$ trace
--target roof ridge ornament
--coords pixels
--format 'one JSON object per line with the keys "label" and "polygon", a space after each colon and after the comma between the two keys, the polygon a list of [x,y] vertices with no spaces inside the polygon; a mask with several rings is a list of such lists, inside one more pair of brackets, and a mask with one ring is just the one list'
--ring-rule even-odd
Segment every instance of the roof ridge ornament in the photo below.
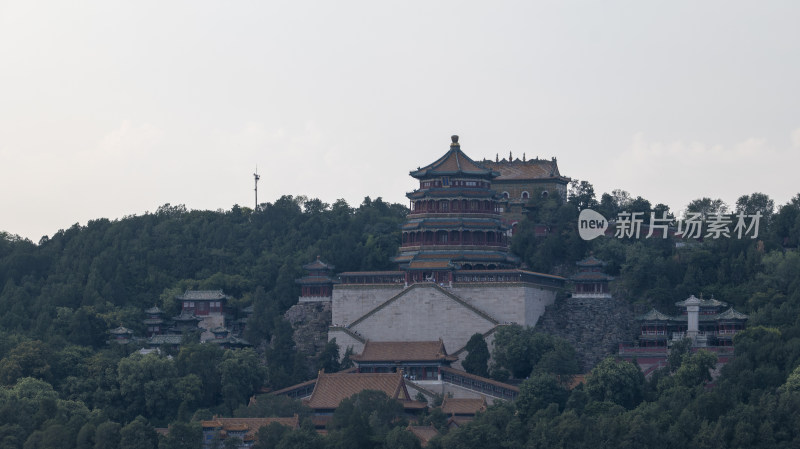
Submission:
{"label": "roof ridge ornament", "polygon": [[458,140],[459,140],[459,136],[457,135],[452,135],[451,138],[451,146],[460,146]]}

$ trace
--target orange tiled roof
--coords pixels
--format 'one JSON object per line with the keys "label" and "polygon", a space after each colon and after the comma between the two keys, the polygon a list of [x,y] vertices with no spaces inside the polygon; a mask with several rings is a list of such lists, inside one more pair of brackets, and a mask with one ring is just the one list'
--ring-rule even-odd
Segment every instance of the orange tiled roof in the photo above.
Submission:
{"label": "orange tiled roof", "polygon": [[487,405],[485,398],[451,398],[445,397],[441,405],[441,411],[447,415],[475,415],[478,411],[482,411],[486,409]]}
{"label": "orange tiled roof", "polygon": [[401,373],[336,373],[328,374],[320,371],[312,396],[304,402],[312,409],[334,409],[338,407],[341,401],[365,390],[375,390],[384,392],[391,398],[398,399],[402,401],[411,401]]}
{"label": "orange tiled roof", "polygon": [[[309,386],[312,386],[316,384],[317,380],[316,378],[310,380],[277,390],[269,392],[267,392],[271,395],[280,395],[285,394],[290,391]],[[351,367],[337,372],[340,373],[353,373],[357,371],[357,367]],[[251,401],[255,401],[252,398]]]}
{"label": "orange tiled roof", "polygon": [[267,426],[274,422],[295,429],[299,428],[299,418],[297,414],[289,418],[225,418],[216,417],[211,420],[201,421],[202,428],[210,428],[219,429],[225,432],[246,432],[245,439],[252,439],[257,431],[262,427]]}
{"label": "orange tiled roof", "polygon": [[303,387],[308,385],[312,385],[316,383],[316,379],[311,379],[311,380],[300,383],[274,391],[269,394],[274,395],[280,395],[292,390]]}
{"label": "orange tiled roof", "polygon": [[436,341],[396,342],[381,342],[367,341],[361,354],[350,357],[355,361],[429,361],[454,360],[458,357],[448,356],[442,341]]}

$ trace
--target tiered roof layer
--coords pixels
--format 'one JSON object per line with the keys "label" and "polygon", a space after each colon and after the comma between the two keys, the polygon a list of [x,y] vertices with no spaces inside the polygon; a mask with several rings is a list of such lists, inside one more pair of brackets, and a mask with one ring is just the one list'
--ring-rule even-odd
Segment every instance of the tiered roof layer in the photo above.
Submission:
{"label": "tiered roof layer", "polygon": [[321,372],[318,377],[314,390],[310,398],[306,401],[306,405],[314,409],[336,409],[344,399],[365,390],[374,390],[381,391],[391,398],[410,403],[412,402],[407,390],[401,373],[335,373],[329,374]]}
{"label": "tiered roof layer", "polygon": [[424,167],[411,172],[410,175],[416,178],[425,178],[437,176],[451,176],[464,175],[472,177],[495,178],[501,174],[474,161],[461,151],[458,141],[458,136],[452,136],[452,141],[450,150],[434,162]]}
{"label": "tiered roof layer", "polygon": [[394,342],[383,342],[367,341],[361,354],[351,356],[352,360],[359,362],[392,362],[415,361],[452,361],[457,360],[457,357],[449,356],[446,351],[442,340],[434,341]]}

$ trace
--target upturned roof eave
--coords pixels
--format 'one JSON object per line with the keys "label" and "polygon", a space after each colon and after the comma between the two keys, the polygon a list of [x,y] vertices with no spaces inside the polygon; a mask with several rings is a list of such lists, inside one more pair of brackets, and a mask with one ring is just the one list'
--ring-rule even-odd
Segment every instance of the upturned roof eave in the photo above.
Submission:
{"label": "upturned roof eave", "polygon": [[495,191],[477,187],[472,188],[468,187],[443,188],[435,187],[437,188],[421,189],[406,193],[406,197],[410,199],[417,199],[430,197],[440,199],[497,199],[501,199],[500,195]]}
{"label": "upturned roof eave", "polygon": [[[422,168],[409,172],[410,176],[419,179],[436,176],[454,176],[461,175],[490,178],[491,179],[501,176],[499,172],[489,169],[474,161],[461,151],[460,146],[456,143],[441,157],[434,162]],[[439,170],[437,169],[451,159],[455,159],[455,164],[458,168],[455,170]],[[463,167],[466,164],[471,165],[479,170],[470,170]]]}
{"label": "upturned roof eave", "polygon": [[419,170],[410,172],[409,175],[417,179],[424,179],[428,177],[451,176],[460,176],[460,175],[472,177],[479,177],[487,179],[495,179],[499,174],[498,172],[490,171],[489,170],[485,171],[448,170],[440,170],[421,169]]}

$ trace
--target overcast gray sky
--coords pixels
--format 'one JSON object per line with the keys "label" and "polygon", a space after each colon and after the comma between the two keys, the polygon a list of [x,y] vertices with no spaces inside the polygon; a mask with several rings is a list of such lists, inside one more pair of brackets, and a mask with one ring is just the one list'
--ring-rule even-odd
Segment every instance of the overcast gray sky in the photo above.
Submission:
{"label": "overcast gray sky", "polygon": [[433,161],[447,151],[451,134],[460,134],[462,149],[474,159],[514,156],[557,158],[562,175],[592,182],[598,194],[620,188],[679,210],[700,196],[719,197],[732,204],[738,196],[761,190],[781,205],[800,191],[797,174],[800,161],[800,2],[678,1],[493,2],[459,1],[112,1],[0,1],[0,229],[34,240],[100,216],[113,219],[154,210],[166,203],[211,210],[253,205],[253,172],[258,165],[260,202],[272,201],[285,194],[313,196],[330,203],[340,197],[357,206],[365,196],[406,204],[405,194],[416,186],[407,172]]}

